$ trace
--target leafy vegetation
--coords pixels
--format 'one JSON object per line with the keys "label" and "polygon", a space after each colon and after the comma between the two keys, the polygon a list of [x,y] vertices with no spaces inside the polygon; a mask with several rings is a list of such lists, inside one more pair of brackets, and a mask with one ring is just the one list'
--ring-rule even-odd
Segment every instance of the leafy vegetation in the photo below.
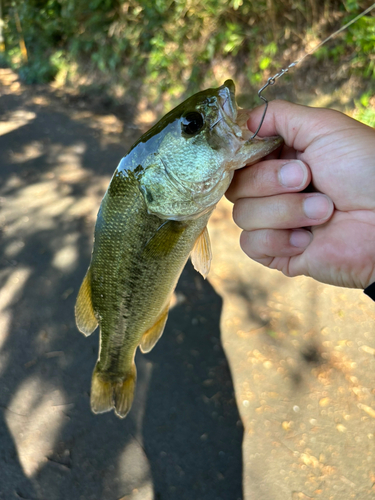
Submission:
{"label": "leafy vegetation", "polygon": [[[330,58],[337,62],[344,54],[352,53],[351,62],[352,67],[365,77],[370,77],[375,79],[375,16],[368,15],[360,18],[345,31],[342,42],[331,45],[324,45],[315,53],[318,59]],[[348,0],[344,3],[347,14],[342,20],[343,25],[355,18],[362,9],[357,1],[353,0]]]}
{"label": "leafy vegetation", "polygon": [[359,69],[364,72],[364,76],[370,76],[375,79],[375,17],[364,16],[353,25],[346,35],[346,40],[349,46],[352,46],[356,48],[356,55],[352,63]]}
{"label": "leafy vegetation", "polygon": [[375,96],[373,96],[369,93],[363,93],[359,101],[356,102],[356,109],[354,115],[356,119],[370,126],[375,128]]}
{"label": "leafy vegetation", "polygon": [[[21,77],[27,83],[47,82],[57,78],[66,82],[78,82],[84,74],[88,83],[104,85],[116,90],[118,95],[134,86],[138,90],[141,84],[147,97],[155,102],[166,93],[170,102],[204,85],[215,85],[222,80],[222,68],[227,68],[235,78],[242,74],[253,86],[258,84],[292,59],[298,48],[303,48],[300,35],[307,32],[318,40],[355,16],[367,6],[365,2],[353,0],[342,2],[335,0],[315,1],[307,0],[173,0],[56,0],[2,0],[5,24],[6,59],[18,70]],[[368,15],[350,27],[346,34],[331,45],[323,47],[317,54],[317,58],[339,60],[343,57],[351,57],[353,66],[366,77],[375,79],[375,16]]]}

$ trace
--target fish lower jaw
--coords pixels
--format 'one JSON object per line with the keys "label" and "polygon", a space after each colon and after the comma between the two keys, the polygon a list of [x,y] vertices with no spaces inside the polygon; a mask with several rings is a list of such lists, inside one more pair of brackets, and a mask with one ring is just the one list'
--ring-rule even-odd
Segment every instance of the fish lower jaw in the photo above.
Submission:
{"label": "fish lower jaw", "polygon": [[252,165],[271,153],[283,144],[283,139],[279,136],[272,136],[261,138],[255,137],[245,141],[234,156],[234,160],[230,164],[232,170],[237,170],[243,168],[243,167]]}

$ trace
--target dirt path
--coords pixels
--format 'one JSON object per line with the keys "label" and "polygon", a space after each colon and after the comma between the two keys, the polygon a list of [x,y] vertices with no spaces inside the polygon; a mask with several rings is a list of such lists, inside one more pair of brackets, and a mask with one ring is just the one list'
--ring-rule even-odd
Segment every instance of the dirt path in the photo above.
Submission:
{"label": "dirt path", "polygon": [[0,69],[0,228],[1,232],[0,283],[0,500],[16,499],[43,500],[151,500],[196,499],[203,500],[367,499],[375,496],[375,371],[374,306],[362,293],[320,285],[303,278],[291,280],[248,261],[238,247],[239,232],[231,220],[231,205],[223,200],[209,223],[214,255],[212,272],[206,282],[188,265],[182,276],[164,336],[148,356],[137,355],[139,378],[135,403],[130,415],[122,422],[111,413],[95,417],[89,410],[90,380],[98,349],[98,334],[85,339],[75,328],[73,310],[76,294],[90,258],[93,228],[100,200],[117,163],[146,125],[128,109],[110,110],[42,87],[22,88],[11,71]]}

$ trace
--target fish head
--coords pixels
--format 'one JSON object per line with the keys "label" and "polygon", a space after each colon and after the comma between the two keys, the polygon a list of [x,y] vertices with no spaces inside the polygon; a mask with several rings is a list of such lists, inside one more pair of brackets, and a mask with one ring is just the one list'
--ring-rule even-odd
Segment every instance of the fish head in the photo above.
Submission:
{"label": "fish head", "polygon": [[248,113],[238,109],[235,98],[235,87],[232,80],[228,80],[217,89],[208,89],[193,95],[169,113],[138,141],[136,148],[142,143],[146,151],[146,160],[135,160],[135,164],[142,164],[142,171],[139,177],[139,183],[149,212],[164,219],[182,220],[195,218],[213,209],[230,184],[235,170],[254,163],[278,147],[282,142],[282,137],[252,138],[246,124]]}

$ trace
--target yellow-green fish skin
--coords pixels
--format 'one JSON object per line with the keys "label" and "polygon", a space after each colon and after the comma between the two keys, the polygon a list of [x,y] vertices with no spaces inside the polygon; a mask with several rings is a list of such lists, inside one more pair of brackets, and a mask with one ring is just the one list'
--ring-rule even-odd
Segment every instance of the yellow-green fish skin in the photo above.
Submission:
{"label": "yellow-green fish skin", "polygon": [[[230,183],[234,170],[267,154],[281,144],[280,137],[262,141],[245,139],[235,121],[237,115],[233,82],[228,81],[221,87],[196,94],[169,113],[136,143],[117,168],[102,202],[96,223],[93,253],[89,269],[77,299],[76,310],[77,327],[87,335],[100,325],[100,350],[92,381],[91,405],[94,412],[100,413],[114,408],[117,415],[124,418],[131,407],[136,377],[134,358],[136,349],[140,344],[144,351],[151,349],[163,331],[173,290],[196,241],[205,230],[210,214]],[[186,125],[198,112],[203,119],[202,128],[192,135]]]}

